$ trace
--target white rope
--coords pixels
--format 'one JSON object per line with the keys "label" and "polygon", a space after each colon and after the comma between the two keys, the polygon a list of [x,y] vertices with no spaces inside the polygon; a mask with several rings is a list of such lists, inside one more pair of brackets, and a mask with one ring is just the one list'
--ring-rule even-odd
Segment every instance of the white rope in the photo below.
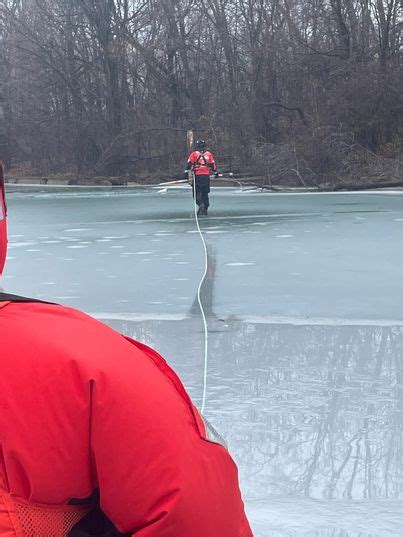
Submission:
{"label": "white rope", "polygon": [[203,275],[199,283],[197,294],[198,301],[202,316],[204,328],[204,363],[203,386],[203,392],[201,410],[202,415],[205,408],[206,399],[207,381],[208,353],[208,331],[206,318],[200,295],[202,285],[206,277],[208,269],[208,254],[205,240],[202,232],[200,228],[197,212],[196,193],[196,179],[193,175],[193,182],[194,206],[195,218],[198,231],[203,244],[205,257],[205,266]]}

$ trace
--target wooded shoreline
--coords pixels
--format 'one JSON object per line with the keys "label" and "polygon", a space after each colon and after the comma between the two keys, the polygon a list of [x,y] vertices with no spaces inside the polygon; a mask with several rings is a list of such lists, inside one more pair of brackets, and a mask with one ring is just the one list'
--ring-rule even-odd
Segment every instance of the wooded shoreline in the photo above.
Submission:
{"label": "wooded shoreline", "polygon": [[249,0],[124,0],[39,0],[23,2],[0,0],[0,156],[12,176],[17,168],[24,168],[23,177],[58,179],[65,173],[73,180],[121,182],[121,176],[140,183],[184,168],[188,154],[186,133],[192,129],[196,138],[204,138],[216,157],[220,169],[239,170],[265,179],[257,181],[265,190],[273,185],[335,189],[358,188],[398,181],[403,177],[403,112],[401,94],[403,77],[400,0],[263,1]]}

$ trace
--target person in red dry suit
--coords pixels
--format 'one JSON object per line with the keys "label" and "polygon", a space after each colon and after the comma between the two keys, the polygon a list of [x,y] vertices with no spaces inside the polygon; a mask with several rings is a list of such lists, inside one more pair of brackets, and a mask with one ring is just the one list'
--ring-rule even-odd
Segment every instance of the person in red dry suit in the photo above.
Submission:
{"label": "person in red dry suit", "polygon": [[4,171],[3,164],[0,160],[0,277],[3,271],[6,257],[7,247],[7,222],[6,218],[7,214],[6,205],[5,195],[4,176]]}
{"label": "person in red dry suit", "polygon": [[[177,376],[162,357],[149,347],[117,332],[89,316],[75,309],[0,292],[0,537],[85,537],[89,536],[188,537],[251,537],[252,533],[245,515],[239,487],[236,466],[220,439],[198,412]],[[2,240],[0,256],[4,257],[6,242]]]}
{"label": "person in red dry suit", "polygon": [[195,186],[192,188],[196,190],[196,202],[199,207],[198,211],[198,215],[207,215],[209,204],[210,180],[210,173],[217,173],[217,166],[213,155],[206,147],[206,142],[203,140],[197,140],[196,145],[196,150],[191,153],[189,157],[186,170],[193,170]]}

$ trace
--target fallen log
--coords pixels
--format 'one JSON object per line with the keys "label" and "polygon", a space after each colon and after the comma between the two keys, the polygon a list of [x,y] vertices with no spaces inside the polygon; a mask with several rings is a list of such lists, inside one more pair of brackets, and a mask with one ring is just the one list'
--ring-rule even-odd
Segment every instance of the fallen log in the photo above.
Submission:
{"label": "fallen log", "polygon": [[359,190],[363,190],[385,188],[390,188],[403,187],[403,180],[395,180],[397,181],[377,182],[353,184],[335,184],[331,190],[335,191],[348,190],[346,191]]}

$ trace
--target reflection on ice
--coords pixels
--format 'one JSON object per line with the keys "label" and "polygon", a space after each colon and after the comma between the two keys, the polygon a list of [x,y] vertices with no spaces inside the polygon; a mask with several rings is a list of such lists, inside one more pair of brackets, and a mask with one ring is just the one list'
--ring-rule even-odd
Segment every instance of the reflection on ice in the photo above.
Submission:
{"label": "reflection on ice", "polygon": [[[401,456],[403,440],[403,327],[298,326],[253,324],[233,319],[218,320],[210,318],[210,348],[206,414],[226,439],[233,454],[239,465],[245,497],[253,517],[256,509],[256,528],[270,528],[274,533],[261,531],[260,536],[275,535],[276,528],[285,532],[277,535],[318,535],[333,535],[324,529],[345,530],[348,537],[359,531],[364,535],[398,535],[403,521],[403,508],[399,502],[376,501],[403,499],[403,461]],[[180,373],[196,402],[200,402],[202,370],[202,333],[199,319],[195,316],[177,322],[168,320],[135,322],[126,320],[108,320],[109,324],[154,346],[162,352]],[[301,498],[323,499],[327,501],[309,503]],[[374,522],[370,532],[367,518],[369,514]],[[353,505],[342,499],[361,500]],[[181,358],[185,349],[186,359]]]}

